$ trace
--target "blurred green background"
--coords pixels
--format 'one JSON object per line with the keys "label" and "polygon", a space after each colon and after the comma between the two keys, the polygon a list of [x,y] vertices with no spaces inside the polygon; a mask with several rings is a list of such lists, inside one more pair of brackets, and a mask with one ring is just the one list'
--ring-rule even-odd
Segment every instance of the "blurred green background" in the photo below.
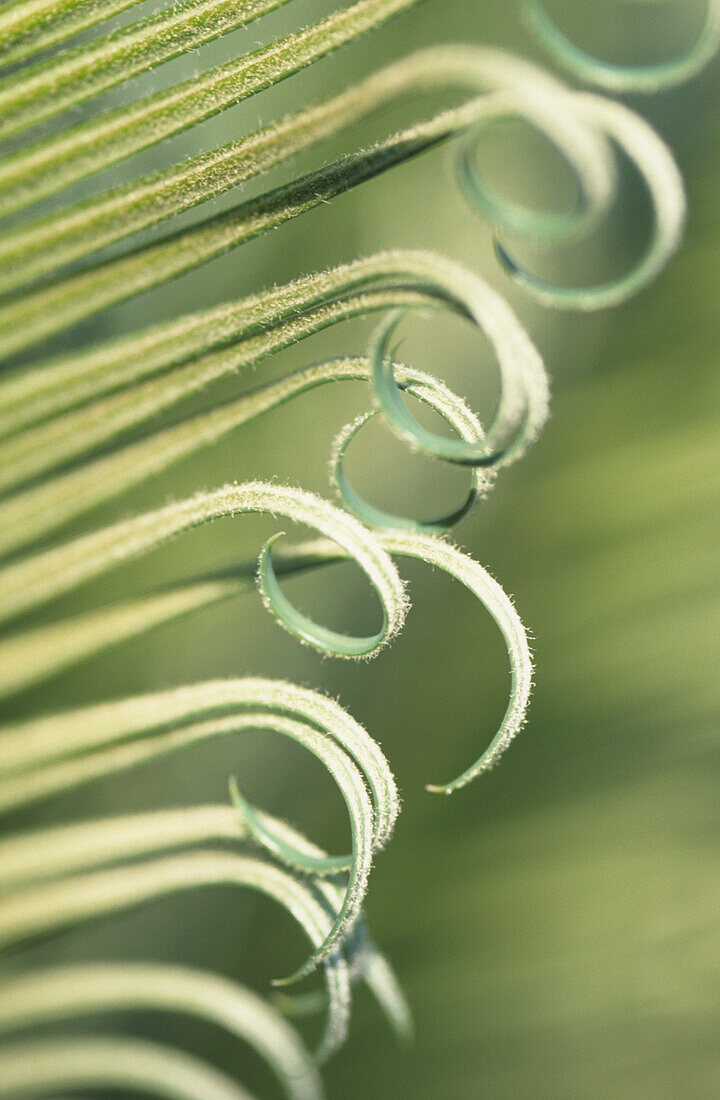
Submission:
{"label": "blurred green background", "polygon": [[[462,590],[418,564],[406,569],[414,604],[404,635],[370,665],[327,661],[299,646],[268,619],[255,595],[231,602],[87,664],[13,705],[18,714],[217,676],[277,675],[323,689],[338,698],[380,740],[398,776],[405,804],[395,839],[374,868],[367,910],[374,936],[396,966],[416,1017],[416,1044],[398,1049],[369,996],[358,995],[350,1042],[325,1072],[330,1098],[667,1097],[720,1095],[720,829],[718,748],[720,607],[717,329],[720,282],[718,64],[685,87],[629,102],[654,122],[676,153],[689,193],[689,224],[682,250],[655,285],[623,308],[590,317],[548,312],[517,296],[493,258],[491,232],[456,195],[450,151],[438,150],[173,284],[110,312],[69,335],[72,342],[104,336],[391,246],[432,248],[471,265],[511,298],[544,355],[553,381],[553,416],[540,441],[460,527],[455,536],[505,586],[535,638],[537,685],[528,725],[497,770],[448,800],[424,793],[424,782],[449,779],[479,754],[503,713],[509,681],[504,649],[486,613]],[[219,744],[51,803],[23,823],[226,797],[229,773],[256,804],[287,817],[338,852],[348,844],[343,806],[322,769],[286,742],[258,735]],[[65,937],[33,952],[38,958],[165,957],[215,966],[261,988],[297,962],[302,940],[270,905],[217,890]],[[218,143],[424,44],[453,41],[502,45],[532,58],[543,56],[522,26],[519,5],[493,0],[428,0],[418,10],[296,78],[113,172],[114,179]],[[370,400],[366,388],[356,384],[301,399],[91,518],[93,522],[231,479],[274,477],[326,492],[328,451],[335,432]],[[629,61],[679,52],[697,27],[705,4],[593,4],[547,5],[591,51]],[[352,451],[348,471],[372,500],[420,516],[462,493],[463,475],[408,456],[378,425]],[[82,594],[87,603],[254,556],[272,522],[235,519],[198,532]],[[543,273],[580,282],[619,270],[640,252],[648,225],[644,191],[626,170],[618,210],[596,239],[551,257],[517,249]],[[485,412],[493,395],[491,357],[476,335],[438,319],[406,324],[402,356],[443,376]],[[566,171],[520,126],[489,133],[480,149],[488,177],[515,197],[553,210],[568,197]],[[286,585],[293,598],[331,624],[353,630],[372,625],[375,607],[354,571],[340,566]],[[372,324],[357,324],[325,335],[204,396],[202,405],[329,354],[363,352]],[[201,52],[203,68],[333,9],[332,2],[297,0],[287,10]],[[173,1035],[215,1057],[269,1097],[275,1089],[254,1059],[211,1031],[177,1031]],[[357,129],[320,155],[353,148],[431,106],[423,100]],[[198,66],[193,56],[142,79],[152,89]],[[147,1019],[145,1034],[166,1034],[168,1021]]]}

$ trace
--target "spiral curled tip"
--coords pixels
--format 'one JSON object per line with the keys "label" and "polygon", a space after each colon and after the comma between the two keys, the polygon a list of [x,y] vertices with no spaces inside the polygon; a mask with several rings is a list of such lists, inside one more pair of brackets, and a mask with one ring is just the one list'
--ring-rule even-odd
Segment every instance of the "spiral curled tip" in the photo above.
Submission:
{"label": "spiral curled tip", "polygon": [[[460,507],[432,521],[423,521],[396,515],[377,508],[360,496],[349,482],[344,470],[344,462],[347,449],[352,440],[366,423],[378,414],[379,410],[375,409],[362,414],[343,428],[335,438],[332,449],[331,466],[331,479],[346,508],[371,528],[379,530],[401,530],[431,534],[442,534],[459,521],[471,510],[482,490],[487,487],[487,479],[480,480],[477,471],[473,470],[471,486],[465,500]],[[429,395],[422,399],[432,407],[440,411]],[[408,390],[413,388],[403,384],[402,389]]]}
{"label": "spiral curled tip", "polygon": [[[376,398],[389,423],[400,437],[414,449],[452,461],[466,461],[470,456],[468,452],[469,444],[463,449],[461,440],[448,440],[433,433],[419,424],[406,407],[401,396],[401,391],[395,379],[394,362],[389,353],[390,342],[398,326],[407,312],[394,311],[379,325],[370,349],[373,382]],[[486,447],[471,449],[472,456],[486,458]]]}
{"label": "spiral curled tip", "polygon": [[[426,784],[425,788],[428,792],[450,795],[468,785],[476,779],[492,770],[513,740],[526,724],[527,716],[527,706],[532,685],[529,649],[527,649],[527,663],[523,676],[526,685],[521,690],[524,697],[520,706],[516,706],[513,696],[517,696],[517,682],[514,683],[509,705],[500,728],[491,742],[478,759],[468,768],[455,778],[444,784]],[[517,677],[517,669],[513,669],[514,682]]]}
{"label": "spiral curled tip", "polygon": [[289,843],[264,823],[251,805],[240,792],[236,777],[232,775],[229,780],[229,790],[231,801],[254,840],[284,863],[299,871],[323,876],[346,870],[354,863],[352,855],[336,857],[313,855]]}
{"label": "spiral curled tip", "polygon": [[490,760],[485,761],[485,755],[467,772],[446,783],[440,784],[425,784],[425,790],[430,793],[437,794],[441,794],[449,796],[467,785],[474,779],[487,772],[492,768],[494,761]]}
{"label": "spiral curled tip", "polygon": [[447,540],[420,534],[410,534],[399,531],[383,534],[383,544],[394,554],[421,560],[444,571],[464,585],[490,613],[503,635],[509,659],[511,680],[509,700],[502,720],[490,743],[482,752],[474,763],[449,783],[428,785],[429,792],[449,794],[469,783],[496,763],[525,723],[532,685],[533,664],[527,634],[509,596],[481,565]]}
{"label": "spiral curled tip", "polygon": [[483,214],[496,229],[520,236],[525,239],[545,243],[561,242],[582,232],[587,226],[589,221],[597,218],[598,212],[592,205],[584,203],[578,195],[572,208],[562,213],[554,213],[537,211],[502,198],[485,183],[478,171],[476,152],[478,137],[473,135],[462,143],[456,158],[456,172],[459,188],[469,205]]}
{"label": "spiral curled tip", "polygon": [[[381,409],[395,433],[413,449],[458,465],[478,467],[492,467],[502,461],[509,452],[515,449],[515,443],[492,449],[481,432],[479,438],[448,438],[431,431],[420,424],[402,401],[402,388],[395,378],[395,363],[389,352],[389,342],[397,327],[408,311],[393,311],[377,329],[369,352],[375,396]],[[524,426],[528,413],[527,392],[520,378],[514,378],[522,395],[523,413],[514,417]],[[457,295],[457,305],[461,306],[461,296]],[[470,307],[462,302],[471,317]],[[505,393],[505,397],[512,396],[513,402],[517,396]],[[479,327],[481,322],[474,318]],[[433,522],[432,528],[439,526]],[[440,526],[447,526],[441,521]]]}
{"label": "spiral curled tip", "polygon": [[319,949],[310,955],[308,959],[297,970],[285,977],[272,979],[271,984],[274,988],[281,989],[297,984],[314,972],[321,963],[325,963],[332,965],[334,958],[339,957],[338,951],[335,955],[322,954]]}
{"label": "spiral curled tip", "polygon": [[496,256],[514,281],[541,303],[552,308],[585,311],[593,311],[619,305],[644,288],[661,272],[679,245],[685,220],[686,204],[683,182],[671,151],[645,120],[621,104],[590,93],[577,93],[576,100],[578,109],[591,123],[598,127],[622,149],[638,171],[647,189],[652,207],[652,227],[650,240],[641,256],[629,270],[615,280],[586,287],[565,287],[547,282],[529,272],[514,259],[504,244],[496,236],[495,245]]}
{"label": "spiral curled tip", "polygon": [[508,722],[508,718],[513,708],[512,701],[500,729],[487,748],[473,765],[455,778],[444,784],[426,784],[425,789],[429,792],[450,795],[468,785],[474,780],[492,770],[510,744],[525,725],[527,697],[520,713],[511,716]]}
{"label": "spiral curled tip", "polygon": [[364,636],[347,635],[318,624],[298,610],[287,598],[280,588],[272,561],[271,548],[273,543],[285,533],[279,533],[267,540],[261,552],[258,567],[258,582],[264,603],[268,609],[287,630],[298,638],[326,655],[350,658],[372,656],[388,637],[388,620],[387,611],[383,603],[383,625],[376,634]]}
{"label": "spiral curled tip", "polygon": [[451,795],[463,787],[468,785],[472,780],[489,771],[493,767],[494,759],[487,759],[489,753],[489,749],[468,772],[462,774],[454,779],[442,784],[425,784],[425,790],[430,793],[436,794]]}
{"label": "spiral curled tip", "polygon": [[[501,77],[507,107],[482,122],[465,136],[456,155],[456,176],[459,189],[471,207],[479,211],[496,231],[542,244],[562,243],[576,238],[592,229],[610,206],[616,190],[617,172],[609,143],[597,127],[588,124],[575,109],[575,93],[534,66],[522,65],[515,68],[509,78]],[[482,173],[477,152],[479,139],[487,123],[495,124],[504,118],[522,120],[543,137],[562,159],[571,172],[575,194],[568,208],[561,211],[546,211],[512,201],[489,186]]]}
{"label": "spiral curled tip", "polygon": [[562,32],[549,16],[540,0],[524,0],[523,8],[525,18],[530,28],[556,62],[579,79],[608,91],[619,93],[629,92],[652,93],[671,88],[690,79],[699,73],[717,52],[720,47],[720,0],[708,0],[704,21],[693,43],[683,55],[657,64],[625,66],[604,61],[584,51]]}
{"label": "spiral curled tip", "polygon": [[[297,980],[309,973],[321,962],[337,952],[353,929],[366,893],[373,851],[378,845],[376,838],[376,816],[366,785],[371,776],[364,776],[352,759],[337,742],[309,726],[301,725],[283,716],[274,716],[267,721],[268,727],[287,734],[303,744],[323,762],[339,787],[349,814],[352,837],[352,854],[333,858],[284,823],[255,810],[242,796],[234,779],[230,780],[230,797],[243,820],[250,836],[278,861],[286,865],[299,877],[311,876],[311,886],[319,896],[327,913],[327,924],[309,959],[291,978]],[[250,715],[249,724],[255,724],[258,716]],[[322,721],[321,715],[314,713],[315,721]],[[286,697],[284,707],[292,704]],[[337,882],[329,876],[338,876]]]}
{"label": "spiral curled tip", "polygon": [[[605,290],[605,287],[576,288],[553,284],[534,275],[515,260],[498,236],[494,235],[493,246],[496,257],[508,276],[527,293],[545,305],[565,309],[590,309],[602,307],[592,305],[593,298],[599,289]],[[615,292],[622,286],[619,280],[608,288]]]}

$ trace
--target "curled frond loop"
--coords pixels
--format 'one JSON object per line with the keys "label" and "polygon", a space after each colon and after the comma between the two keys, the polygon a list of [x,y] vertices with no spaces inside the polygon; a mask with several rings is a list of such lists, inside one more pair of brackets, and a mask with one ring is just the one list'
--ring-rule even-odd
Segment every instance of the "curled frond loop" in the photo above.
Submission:
{"label": "curled frond loop", "polygon": [[[280,715],[252,715],[245,718],[248,725],[274,730],[295,740],[315,755],[329,771],[343,796],[349,815],[352,839],[352,854],[333,861],[348,871],[347,887],[331,928],[306,964],[292,976],[298,980],[308,974],[342,942],[359,915],[366,892],[376,835],[374,813],[361,772],[348,754],[326,735],[305,724],[300,724]],[[262,819],[242,797],[236,783],[231,785],[231,795],[250,833],[273,855],[295,870],[318,874],[318,858],[326,870],[330,869],[327,856],[320,857],[299,848],[293,837],[288,838],[270,821]]]}
{"label": "curled frond loop", "polygon": [[373,843],[372,812],[360,774],[344,752],[316,730],[276,715],[254,714],[235,720],[236,728],[272,729],[296,740],[320,759],[336,780],[348,806],[353,834],[353,854],[337,862],[289,825],[249,806],[235,789],[236,810],[226,806],[202,806],[109,818],[34,832],[0,842],[0,868],[3,874],[0,896],[0,922],[4,904],[13,904],[10,892],[68,879],[78,873],[106,869],[118,863],[150,856],[165,855],[218,841],[245,842],[256,839],[283,856],[283,861],[295,871],[314,874],[313,867],[342,862],[349,871],[347,883],[332,894],[332,924],[306,964],[298,972],[298,978],[310,973],[318,963],[330,956],[350,932],[359,915],[366,887]]}
{"label": "curled frond loop", "polygon": [[685,199],[683,182],[670,150],[653,129],[639,116],[622,105],[606,98],[587,93],[577,93],[576,103],[580,112],[619,146],[638,170],[646,186],[651,201],[653,222],[650,242],[641,258],[630,271],[614,280],[597,286],[566,288],[552,285],[523,270],[512,257],[504,245],[497,243],[498,255],[515,280],[544,305],[557,308],[590,311],[619,305],[641,290],[660,273],[680,243],[685,219]]}
{"label": "curled frond loop", "polygon": [[[377,409],[361,415],[343,429],[333,443],[331,463],[331,476],[346,507],[372,529],[384,529],[420,531],[427,533],[441,533],[461,520],[471,509],[481,494],[487,490],[492,482],[492,475],[477,466],[471,468],[471,485],[464,502],[457,508],[432,521],[421,521],[393,515],[375,507],[363,499],[350,484],[343,468],[347,447],[363,426],[377,414]],[[484,437],[482,427],[463,400],[455,395],[444,386],[437,382],[430,386],[419,384],[400,384],[403,392],[413,395],[437,412],[469,442],[476,442]]]}
{"label": "curled frond loop", "polygon": [[388,630],[387,609],[383,603],[383,621],[380,630],[369,636],[347,635],[317,624],[293,605],[284,594],[278,582],[271,556],[271,547],[275,541],[283,536],[284,532],[275,535],[264,544],[260,555],[258,569],[258,584],[266,605],[290,633],[325,653],[347,658],[367,657],[375,653],[386,641]]}
{"label": "curled frond loop", "polygon": [[393,554],[416,558],[443,570],[463,584],[488,610],[501,630],[510,659],[511,685],[509,702],[499,729],[479,758],[458,777],[442,785],[429,785],[427,790],[449,794],[464,786],[494,765],[524,724],[532,686],[533,665],[526,631],[508,595],[481,565],[445,540],[425,534],[388,531],[379,534],[384,546]]}
{"label": "curled frond loop", "polygon": [[272,823],[265,820],[242,795],[239,789],[236,777],[232,776],[229,781],[229,790],[231,799],[251,837],[281,862],[296,870],[321,876],[333,875],[350,869],[353,859],[353,855],[339,856],[318,855],[298,847],[286,838]]}
{"label": "curled frond loop", "polygon": [[[466,268],[432,253],[399,250],[380,254],[304,278],[256,296],[198,312],[86,351],[41,363],[29,374],[13,374],[0,384],[0,405],[4,410],[0,427],[9,437],[0,443],[0,490],[7,490],[87,455],[122,432],[144,422],[215,381],[342,321],[399,306],[431,306],[443,308],[477,326],[490,340],[497,360],[501,385],[499,405],[488,433],[488,447],[453,440],[473,462],[505,463],[519,456],[540,430],[547,416],[548,382],[540,356],[509,306],[495,291]],[[380,400],[398,433],[428,450],[427,440],[414,438],[414,419],[394,401],[395,382],[380,380]],[[0,550],[18,538],[23,524],[8,524],[0,539]],[[457,459],[455,448],[438,441],[435,453]],[[42,522],[55,510],[32,505],[31,513]],[[173,432],[187,451],[188,426]],[[106,479],[90,478],[97,494]],[[71,481],[90,477],[80,472]],[[224,418],[222,412],[207,422]]]}
{"label": "curled frond loop", "polygon": [[[367,575],[383,606],[385,622],[372,651],[384,644],[399,630],[407,609],[404,587],[391,560],[372,535],[359,522],[315,495],[300,490],[258,482],[251,482],[196,495],[152,512],[125,520],[9,566],[0,571],[1,615],[6,620],[42,605],[124,562],[129,561],[161,545],[174,536],[217,518],[248,513],[268,513],[312,526],[345,549]],[[297,634],[304,641],[326,653],[346,656],[328,633],[306,620]],[[287,630],[296,634],[296,623],[285,602],[276,602],[272,589],[263,593],[267,606]]]}
{"label": "curled frond loop", "polygon": [[[507,88],[508,109],[479,119],[476,125],[461,137],[456,161],[458,185],[469,205],[486,217],[497,232],[516,235],[535,242],[552,244],[574,238],[592,228],[610,205],[618,181],[611,147],[602,134],[574,111],[574,92],[537,67],[515,58],[512,67],[503,73],[502,54],[485,58],[484,65],[497,88]],[[575,189],[575,201],[570,209],[557,213],[539,210],[512,201],[490,187],[483,177],[480,167],[481,142],[485,127],[513,119],[525,122],[543,138],[569,168]]]}
{"label": "curled frond loop", "polygon": [[[0,557],[28,545],[99,504],[107,502],[250,421],[315,388],[343,381],[370,381],[371,369],[368,360],[359,357],[333,360],[304,368],[156,433],[48,479],[0,501]],[[458,418],[458,431],[469,433],[467,438],[480,438],[480,425],[461,400],[436,379],[407,365],[398,364],[395,369],[396,380],[443,415]],[[471,492],[483,493],[492,482],[492,470],[473,469]],[[3,645],[0,641],[0,695],[8,676],[12,677],[13,661],[3,660]],[[273,555],[284,569],[298,566],[296,549]],[[76,458],[90,448],[90,441],[77,434],[72,441]],[[31,650],[29,643],[23,647],[25,659],[41,656],[38,646]],[[51,454],[33,451],[37,463],[51,463]],[[5,477],[12,479],[12,469],[5,468]],[[62,450],[67,450],[67,440],[58,443]],[[91,439],[97,438],[90,423]]]}
{"label": "curled frond loop", "polygon": [[426,262],[429,281],[432,268],[441,280],[448,300],[460,316],[467,318],[490,339],[500,373],[501,389],[497,408],[483,439],[449,439],[421,426],[405,404],[394,374],[395,366],[389,354],[390,341],[404,314],[395,311],[382,323],[370,351],[376,397],[391,426],[402,439],[423,452],[461,465],[500,466],[519,458],[538,434],[548,416],[548,381],[541,359],[513,312],[504,300],[479,278],[458,265],[428,257]]}
{"label": "curled frond loop", "polygon": [[[51,883],[66,883],[81,872],[99,871],[162,853],[166,856],[217,842],[245,843],[255,838],[275,851],[296,870],[313,873],[312,868],[319,868],[323,876],[343,862],[347,868],[352,859],[336,860],[288,824],[250,806],[231,783],[234,806],[208,805],[124,815],[34,831],[0,841],[0,923],[5,902],[12,906],[12,894]],[[63,1011],[72,1014],[94,1011],[93,1000],[100,1008],[104,997],[122,996],[122,983],[111,976],[104,995],[100,983],[88,990],[88,1000],[83,1001],[81,985],[70,982],[71,993],[62,981],[63,971],[58,971],[60,981],[55,984],[53,995],[41,1002],[42,978],[26,977],[10,988],[0,1004],[0,1034],[29,1026],[43,1011],[50,1016]],[[130,966],[131,985],[140,990],[138,1008],[167,1006],[212,1015],[213,1009],[218,1022],[232,1027],[232,1017],[237,1017],[238,1006],[225,997],[213,1002],[215,987],[222,993],[223,979],[208,977],[207,998],[203,998],[203,974],[172,969],[154,992]],[[358,910],[342,938],[348,954],[349,977],[354,981],[363,977],[371,986],[370,970],[390,969],[369,939],[364,921]],[[344,883],[303,878],[298,879],[301,886],[315,891],[336,928],[347,911],[348,886]],[[330,989],[309,995],[330,1012],[330,1032],[337,1030],[341,1006]],[[263,1016],[257,1022],[258,1032],[244,1036],[262,1049]],[[332,928],[311,958],[327,958],[326,945],[333,933]],[[377,988],[376,997],[383,1004],[383,988]],[[177,996],[187,980],[186,997]],[[403,1000],[399,990],[390,1001]],[[392,1018],[392,1005],[383,1005]],[[162,977],[162,968],[157,968],[157,977]]]}
{"label": "curled frond loop", "polygon": [[578,79],[614,93],[655,93],[683,83],[695,76],[709,63],[720,47],[720,0],[707,0],[704,18],[694,41],[682,55],[663,62],[629,66],[610,63],[589,54],[572,42],[551,19],[540,0],[524,0],[524,15],[530,27],[556,62]]}

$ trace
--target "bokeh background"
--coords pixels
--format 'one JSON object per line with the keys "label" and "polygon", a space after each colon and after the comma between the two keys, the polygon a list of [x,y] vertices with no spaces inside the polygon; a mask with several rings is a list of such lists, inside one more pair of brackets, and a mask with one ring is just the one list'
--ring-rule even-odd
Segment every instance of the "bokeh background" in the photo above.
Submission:
{"label": "bokeh background", "polygon": [[[720,638],[718,395],[720,69],[716,64],[683,88],[627,101],[652,120],[674,150],[688,186],[689,222],[682,250],[655,284],[623,308],[588,317],[541,310],[516,293],[494,259],[490,228],[466,209],[455,189],[451,149],[436,151],[181,280],[73,330],[65,343],[96,339],[391,246],[432,248],[471,265],[511,298],[546,359],[553,383],[553,415],[540,441],[457,530],[456,537],[512,594],[535,639],[536,691],[527,727],[497,770],[448,800],[425,793],[424,783],[449,779],[478,755],[503,714],[508,687],[506,656],[488,615],[462,589],[417,563],[406,569],[414,604],[404,635],[370,665],[328,661],[299,646],[268,619],[256,595],[245,596],[99,658],[12,704],[16,715],[211,677],[253,674],[286,677],[333,693],[380,740],[399,778],[405,805],[393,843],[377,862],[366,909],[374,936],[393,961],[413,1009],[417,1034],[413,1047],[398,1047],[369,995],[358,994],[350,1042],[326,1071],[329,1098],[707,1097],[720,1094],[720,802],[718,642]],[[321,768],[280,738],[256,735],[208,747],[50,803],[21,824],[226,797],[230,773],[254,802],[295,822],[336,852],[348,846],[341,802]],[[162,904],[34,949],[35,958],[177,958],[219,968],[261,988],[296,964],[305,946],[288,921],[268,904],[220,890]],[[522,25],[519,5],[501,0],[428,0],[422,7],[302,75],[109,173],[114,180],[215,145],[422,45],[452,41],[499,45],[538,59],[542,54]],[[227,480],[275,477],[327,493],[327,458],[334,433],[370,400],[365,387],[357,383],[300,399],[92,517],[93,523]],[[627,61],[677,54],[698,27],[705,4],[558,3],[547,6],[592,52]],[[378,504],[424,516],[463,491],[463,475],[408,456],[379,424],[354,446],[348,466],[356,485]],[[73,608],[254,556],[273,523],[250,519],[218,522],[84,592]],[[624,269],[640,253],[649,225],[644,190],[625,168],[619,206],[597,237],[557,254],[517,252],[548,276],[583,282]],[[532,134],[507,125],[486,135],[479,152],[487,178],[517,199],[560,209],[571,191],[565,170]],[[484,412],[493,398],[491,358],[479,337],[438,318],[406,324],[402,356],[439,373]],[[373,623],[376,607],[352,569],[336,566],[286,585],[294,600],[332,625],[361,630]],[[297,0],[281,13],[135,82],[133,95],[219,61],[333,9],[330,0]],[[358,323],[324,335],[203,396],[204,405],[329,354],[363,352],[373,325]],[[213,1057],[271,1098],[276,1088],[253,1057],[214,1032],[172,1024],[174,1038]],[[368,141],[430,108],[438,99],[403,105],[291,167],[295,171]],[[168,1021],[148,1016],[140,1024],[147,1035],[167,1035]],[[92,110],[124,100],[130,89],[103,97]]]}

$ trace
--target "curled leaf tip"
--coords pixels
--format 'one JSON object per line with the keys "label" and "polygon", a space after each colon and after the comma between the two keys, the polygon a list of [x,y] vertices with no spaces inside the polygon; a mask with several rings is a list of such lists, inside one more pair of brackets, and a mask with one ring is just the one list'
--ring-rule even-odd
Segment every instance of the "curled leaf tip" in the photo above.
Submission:
{"label": "curled leaf tip", "polygon": [[251,837],[266,850],[282,862],[300,872],[323,876],[349,870],[353,864],[353,855],[335,857],[312,854],[305,845],[302,849],[282,836],[276,824],[275,829],[267,824],[240,792],[235,776],[229,778],[229,790],[232,803],[237,810]]}
{"label": "curled leaf tip", "polygon": [[633,65],[619,65],[593,56],[575,44],[552,20],[540,0],[523,0],[524,16],[531,29],[557,63],[580,80],[615,93],[656,93],[684,83],[699,73],[720,49],[720,3],[716,0],[707,0],[704,18],[697,34],[687,50],[679,56],[661,62]]}
{"label": "curled leaf tip", "polygon": [[[359,416],[339,433],[333,444],[331,463],[331,478],[346,508],[372,529],[403,530],[433,534],[441,534],[460,521],[472,508],[483,491],[489,487],[490,478],[482,475],[478,467],[471,470],[471,485],[465,500],[458,508],[432,521],[417,520],[389,513],[372,505],[361,497],[350,483],[345,473],[344,464],[347,448],[360,429],[376,415],[379,410],[372,410]],[[442,397],[448,395],[450,391],[439,391],[434,396],[431,390],[413,390],[412,386],[402,386],[406,391],[413,392],[452,423],[452,412],[438,403]],[[468,430],[468,419],[472,415],[458,398],[457,403],[465,417],[465,422],[459,425],[460,432],[469,438],[474,427],[478,437],[482,437],[482,430],[477,422]]]}
{"label": "curled leaf tip", "polygon": [[272,561],[271,547],[278,535],[266,541],[260,556],[258,572],[259,585],[266,607],[286,629],[307,644],[327,655],[349,658],[372,656],[386,639],[388,634],[388,620],[386,612],[383,608],[383,625],[376,634],[365,636],[347,635],[333,630],[315,622],[301,612],[289,601],[280,588]]}
{"label": "curled leaf tip", "polygon": [[620,305],[643,289],[658,276],[679,245],[684,225],[686,206],[683,182],[672,154],[665,143],[644,120],[621,104],[591,93],[576,93],[575,102],[581,116],[616,143],[634,165],[645,185],[652,206],[652,225],[650,239],[639,259],[626,273],[606,283],[584,287],[565,287],[549,283],[527,271],[514,259],[505,245],[496,239],[495,246],[497,256],[514,281],[544,305],[553,308],[584,311],[593,311]]}

